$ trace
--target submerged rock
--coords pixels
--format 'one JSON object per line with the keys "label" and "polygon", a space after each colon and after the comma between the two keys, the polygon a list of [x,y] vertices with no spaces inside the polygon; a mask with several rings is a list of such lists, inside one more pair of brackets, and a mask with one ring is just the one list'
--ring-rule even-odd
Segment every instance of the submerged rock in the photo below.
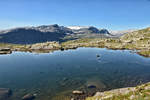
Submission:
{"label": "submerged rock", "polygon": [[99,54],[96,55],[99,59],[100,55]]}
{"label": "submerged rock", "polygon": [[23,95],[22,100],[31,100],[35,99],[35,96],[37,95],[32,94],[28,94],[24,96]]}
{"label": "submerged rock", "polygon": [[96,88],[96,86],[91,84],[91,85],[86,86],[91,89],[92,88]]}
{"label": "submerged rock", "polygon": [[4,88],[0,88],[0,100],[6,100],[11,96],[12,92],[10,89]]}
{"label": "submerged rock", "polygon": [[104,89],[106,88],[105,84],[101,81],[100,82],[99,78],[90,78],[92,79],[88,79],[86,83],[87,88],[91,89],[91,88]]}

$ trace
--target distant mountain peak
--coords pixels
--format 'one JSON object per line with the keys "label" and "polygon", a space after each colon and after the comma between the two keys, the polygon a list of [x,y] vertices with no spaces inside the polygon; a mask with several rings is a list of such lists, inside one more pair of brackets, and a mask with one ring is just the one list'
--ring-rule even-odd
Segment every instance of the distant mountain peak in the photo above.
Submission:
{"label": "distant mountain peak", "polygon": [[136,31],[138,30],[134,29],[127,29],[129,30],[125,30],[115,31],[111,31],[109,32],[113,35],[121,35],[129,33]]}
{"label": "distant mountain peak", "polygon": [[109,31],[106,29],[99,29],[93,26],[68,26],[69,30],[70,29],[75,33],[80,34],[89,33],[102,34],[109,34]]}
{"label": "distant mountain peak", "polygon": [[91,26],[68,26],[67,28],[74,30],[78,30],[84,28],[89,28]]}

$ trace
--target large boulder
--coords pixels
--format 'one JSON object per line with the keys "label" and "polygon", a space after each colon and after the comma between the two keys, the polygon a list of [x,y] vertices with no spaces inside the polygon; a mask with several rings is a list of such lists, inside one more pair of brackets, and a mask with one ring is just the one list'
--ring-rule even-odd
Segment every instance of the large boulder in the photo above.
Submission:
{"label": "large boulder", "polygon": [[75,90],[72,92],[74,95],[81,95],[85,93],[83,91]]}
{"label": "large boulder", "polygon": [[31,100],[35,99],[36,96],[33,94],[27,94],[21,98],[23,99],[21,100]]}
{"label": "large boulder", "polygon": [[0,88],[0,100],[6,100],[11,96],[12,92],[10,89],[4,88]]}
{"label": "large boulder", "polygon": [[10,48],[0,48],[0,54],[11,54],[12,52]]}

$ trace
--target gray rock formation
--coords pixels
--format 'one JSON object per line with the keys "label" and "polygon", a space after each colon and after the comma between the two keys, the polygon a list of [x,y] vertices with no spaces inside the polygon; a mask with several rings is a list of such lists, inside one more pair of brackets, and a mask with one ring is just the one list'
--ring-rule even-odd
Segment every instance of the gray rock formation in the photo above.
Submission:
{"label": "gray rock formation", "polygon": [[12,93],[10,89],[2,88],[0,88],[0,100],[6,100],[10,97]]}
{"label": "gray rock formation", "polygon": [[12,52],[13,51],[9,48],[0,48],[0,54],[11,54]]}
{"label": "gray rock formation", "polygon": [[35,95],[33,94],[28,94],[24,96],[23,95],[22,100],[34,100],[35,99]]}

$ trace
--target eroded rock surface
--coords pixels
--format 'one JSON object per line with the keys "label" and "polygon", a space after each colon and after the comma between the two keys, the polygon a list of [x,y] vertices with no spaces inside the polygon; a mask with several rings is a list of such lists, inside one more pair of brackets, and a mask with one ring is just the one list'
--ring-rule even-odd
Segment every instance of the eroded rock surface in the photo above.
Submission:
{"label": "eroded rock surface", "polygon": [[0,88],[0,100],[6,100],[11,96],[12,92],[10,89],[4,88]]}
{"label": "eroded rock surface", "polygon": [[23,99],[21,100],[34,100],[35,99],[35,95],[33,94],[27,94],[21,98]]}

